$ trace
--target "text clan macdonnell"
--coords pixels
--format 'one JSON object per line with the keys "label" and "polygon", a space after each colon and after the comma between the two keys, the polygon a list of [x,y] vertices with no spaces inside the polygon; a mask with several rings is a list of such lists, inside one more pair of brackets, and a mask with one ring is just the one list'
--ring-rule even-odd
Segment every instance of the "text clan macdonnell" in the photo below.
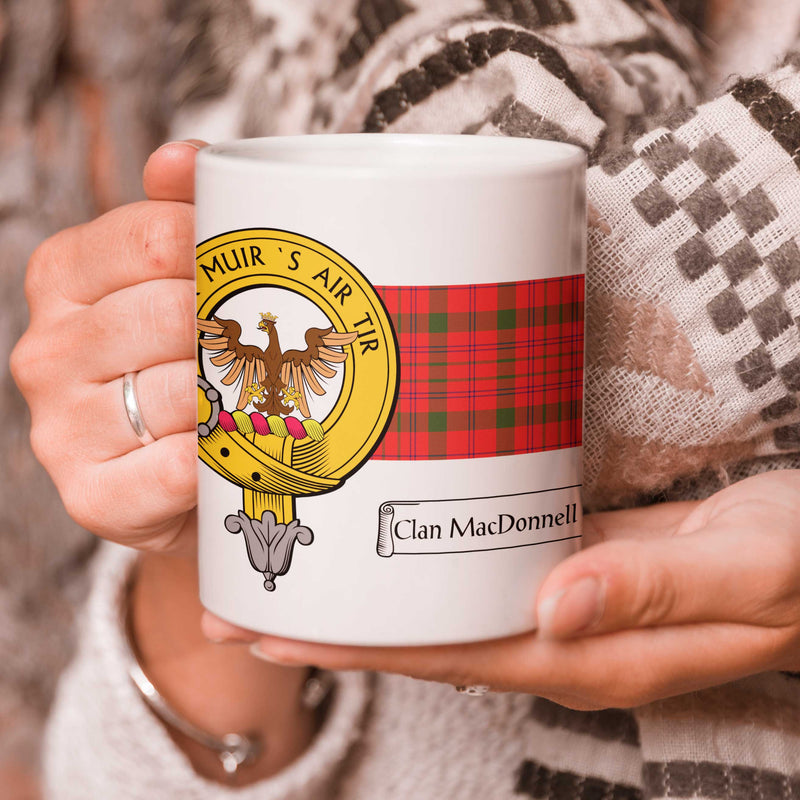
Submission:
{"label": "text clan macdonnell", "polygon": [[557,513],[545,513],[536,515],[518,516],[507,513],[500,513],[490,519],[477,519],[473,516],[462,518],[451,517],[447,523],[437,523],[413,517],[396,519],[392,527],[392,534],[398,540],[432,540],[455,539],[471,537],[498,536],[511,533],[524,533],[562,527],[574,523],[577,518],[577,504],[573,503],[564,506],[564,510]]}

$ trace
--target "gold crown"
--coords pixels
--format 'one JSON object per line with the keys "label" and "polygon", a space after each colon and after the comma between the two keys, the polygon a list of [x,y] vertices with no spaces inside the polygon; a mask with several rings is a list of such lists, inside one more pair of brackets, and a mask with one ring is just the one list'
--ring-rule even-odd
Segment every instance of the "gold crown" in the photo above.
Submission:
{"label": "gold crown", "polygon": [[265,313],[260,314],[262,321],[269,321],[273,322],[277,321],[278,317],[270,312]]}

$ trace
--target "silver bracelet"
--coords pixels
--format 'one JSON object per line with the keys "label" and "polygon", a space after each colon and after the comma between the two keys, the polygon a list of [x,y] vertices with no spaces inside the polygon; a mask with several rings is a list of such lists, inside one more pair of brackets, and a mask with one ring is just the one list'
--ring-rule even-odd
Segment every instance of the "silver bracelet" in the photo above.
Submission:
{"label": "silver bracelet", "polygon": [[[195,742],[215,752],[227,776],[234,776],[242,765],[252,764],[265,754],[265,746],[259,733],[229,733],[219,737],[199,728],[184,718],[170,706],[151,681],[142,667],[132,633],[129,609],[130,584],[127,585],[121,607],[121,623],[124,634],[123,641],[128,662],[127,671],[134,686],[144,701],[158,718]],[[305,709],[316,710],[330,696],[334,683],[333,674],[313,669],[305,683],[301,695],[301,704]]]}

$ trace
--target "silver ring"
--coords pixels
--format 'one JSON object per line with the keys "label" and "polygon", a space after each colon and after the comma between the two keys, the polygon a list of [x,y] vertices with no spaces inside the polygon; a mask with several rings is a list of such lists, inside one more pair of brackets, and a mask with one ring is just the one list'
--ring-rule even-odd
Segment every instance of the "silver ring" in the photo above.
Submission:
{"label": "silver ring", "polygon": [[123,380],[123,398],[126,412],[133,430],[137,438],[143,446],[153,443],[155,439],[149,430],[145,422],[140,408],[136,391],[136,380],[139,372],[131,372],[125,374]]}
{"label": "silver ring", "polygon": [[486,685],[469,685],[467,686],[456,686],[455,688],[458,693],[468,696],[483,696],[490,691],[490,687]]}

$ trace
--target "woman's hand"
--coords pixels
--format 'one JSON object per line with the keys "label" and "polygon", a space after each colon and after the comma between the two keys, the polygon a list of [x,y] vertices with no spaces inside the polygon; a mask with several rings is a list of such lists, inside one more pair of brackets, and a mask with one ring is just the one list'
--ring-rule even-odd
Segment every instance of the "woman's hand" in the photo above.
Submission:
{"label": "woman's hand", "polygon": [[[196,460],[195,379],[193,185],[196,142],[171,143],[155,152],[145,169],[144,184],[150,200],[118,208],[87,224],[66,230],[43,242],[29,262],[26,284],[31,324],[11,356],[12,372],[30,407],[32,418],[31,439],[34,451],[55,482],[69,514],[85,528],[105,538],[145,550],[192,553],[195,546]],[[138,372],[138,402],[156,442],[144,448],[134,434],[122,401],[122,378],[126,372]]]}
{"label": "woman's hand", "polygon": [[[12,355],[12,371],[31,408],[33,449],[54,480],[70,515],[87,529],[107,539],[147,551],[139,557],[131,604],[132,626],[141,662],[163,696],[190,722],[217,735],[236,731],[259,732],[267,743],[266,753],[256,764],[244,766],[231,781],[214,753],[173,730],[172,735],[201,775],[240,786],[273,774],[298,757],[313,739],[317,722],[314,713],[301,707],[300,696],[308,672],[259,663],[241,648],[219,647],[201,636],[196,564],[192,558],[173,558],[175,554],[193,556],[196,549],[196,476],[197,472],[193,188],[197,142],[164,145],[151,157],[144,171],[144,187],[150,200],[118,208],[92,222],[57,234],[38,248],[29,265],[26,290],[31,312],[30,326]],[[137,393],[143,416],[156,441],[143,447],[134,434],[123,405],[122,380],[126,372],[138,372]]]}
{"label": "woman's hand", "polygon": [[532,693],[574,708],[628,707],[726,682],[765,670],[800,670],[800,470],[762,474],[732,486],[701,503],[681,503],[593,515],[584,520],[585,549],[558,565],[540,589],[537,605],[541,631],[489,642],[454,646],[395,648],[366,648],[320,645],[257,635],[230,626],[206,613],[203,626],[207,635],[254,641],[264,656],[282,664],[311,664],[332,669],[365,669],[392,672],[458,685],[485,684],[495,689]]}

